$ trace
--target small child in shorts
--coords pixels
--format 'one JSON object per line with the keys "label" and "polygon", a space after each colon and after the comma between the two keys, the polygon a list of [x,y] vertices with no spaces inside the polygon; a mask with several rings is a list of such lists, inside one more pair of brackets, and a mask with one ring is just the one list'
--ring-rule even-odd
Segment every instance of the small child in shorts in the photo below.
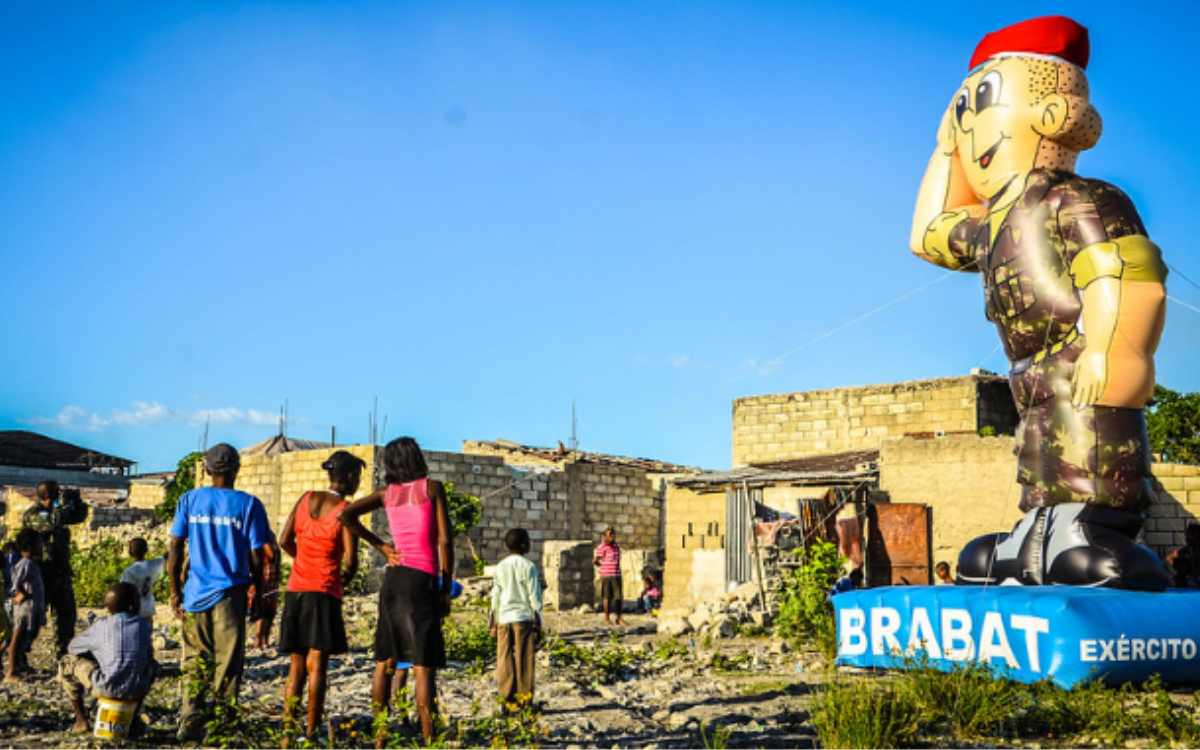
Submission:
{"label": "small child in shorts", "polygon": [[12,604],[12,633],[8,647],[8,661],[4,679],[6,683],[19,681],[18,675],[28,671],[28,654],[45,620],[46,603],[44,586],[38,562],[42,553],[41,535],[31,529],[21,529],[16,541],[21,558],[13,565],[10,600]]}

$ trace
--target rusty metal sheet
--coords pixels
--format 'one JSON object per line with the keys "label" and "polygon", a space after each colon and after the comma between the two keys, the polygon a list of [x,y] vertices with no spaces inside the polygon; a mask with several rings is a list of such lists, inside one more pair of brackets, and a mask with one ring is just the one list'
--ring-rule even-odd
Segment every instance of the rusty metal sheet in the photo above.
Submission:
{"label": "rusty metal sheet", "polygon": [[929,506],[917,503],[879,503],[870,505],[867,558],[868,585],[927,585],[931,583],[931,519]]}

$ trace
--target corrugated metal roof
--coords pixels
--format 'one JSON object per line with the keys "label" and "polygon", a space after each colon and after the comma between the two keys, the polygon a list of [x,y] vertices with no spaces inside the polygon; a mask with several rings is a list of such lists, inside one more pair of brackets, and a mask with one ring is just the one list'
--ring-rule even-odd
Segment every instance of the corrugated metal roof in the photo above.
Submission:
{"label": "corrugated metal roof", "polygon": [[289,452],[327,448],[332,446],[327,442],[290,438],[283,435],[276,435],[268,439],[238,451],[241,456],[260,455],[276,455]]}
{"label": "corrugated metal roof", "polygon": [[12,430],[0,432],[0,465],[34,468],[72,470],[88,470],[98,468],[115,468],[126,469],[136,463],[130,460],[86,448],[30,431]]}
{"label": "corrugated metal roof", "polygon": [[870,467],[878,463],[880,451],[876,449],[851,451],[839,453],[811,456],[795,459],[774,462],[754,463],[750,466],[767,470],[805,472],[852,472]]}
{"label": "corrugated metal roof", "polygon": [[709,472],[672,479],[672,483],[680,487],[717,489],[723,487],[746,484],[752,487],[778,484],[800,486],[854,485],[861,482],[878,480],[878,450],[867,450],[814,456],[798,459],[737,468],[727,471]]}

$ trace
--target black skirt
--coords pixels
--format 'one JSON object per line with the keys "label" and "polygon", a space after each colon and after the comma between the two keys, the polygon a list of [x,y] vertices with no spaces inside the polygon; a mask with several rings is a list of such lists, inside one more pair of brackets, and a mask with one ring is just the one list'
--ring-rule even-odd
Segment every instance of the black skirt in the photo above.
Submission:
{"label": "black skirt", "polygon": [[402,661],[429,668],[444,668],[446,664],[445,646],[435,576],[406,566],[388,566],[379,596],[378,618],[374,648],[376,661]]}
{"label": "black skirt", "polygon": [[306,653],[310,650],[317,650],[329,654],[345,654],[348,650],[341,600],[331,595],[319,592],[289,592],[285,594],[284,608],[280,629],[278,651],[288,653]]}

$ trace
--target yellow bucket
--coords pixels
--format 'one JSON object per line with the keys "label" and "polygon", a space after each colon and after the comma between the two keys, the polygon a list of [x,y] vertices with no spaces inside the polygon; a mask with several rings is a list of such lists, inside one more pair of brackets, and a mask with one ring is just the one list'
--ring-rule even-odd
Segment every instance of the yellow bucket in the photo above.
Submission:
{"label": "yellow bucket", "polygon": [[96,738],[113,741],[126,739],[138,705],[137,701],[119,700],[100,696],[98,700],[96,720],[93,733]]}

